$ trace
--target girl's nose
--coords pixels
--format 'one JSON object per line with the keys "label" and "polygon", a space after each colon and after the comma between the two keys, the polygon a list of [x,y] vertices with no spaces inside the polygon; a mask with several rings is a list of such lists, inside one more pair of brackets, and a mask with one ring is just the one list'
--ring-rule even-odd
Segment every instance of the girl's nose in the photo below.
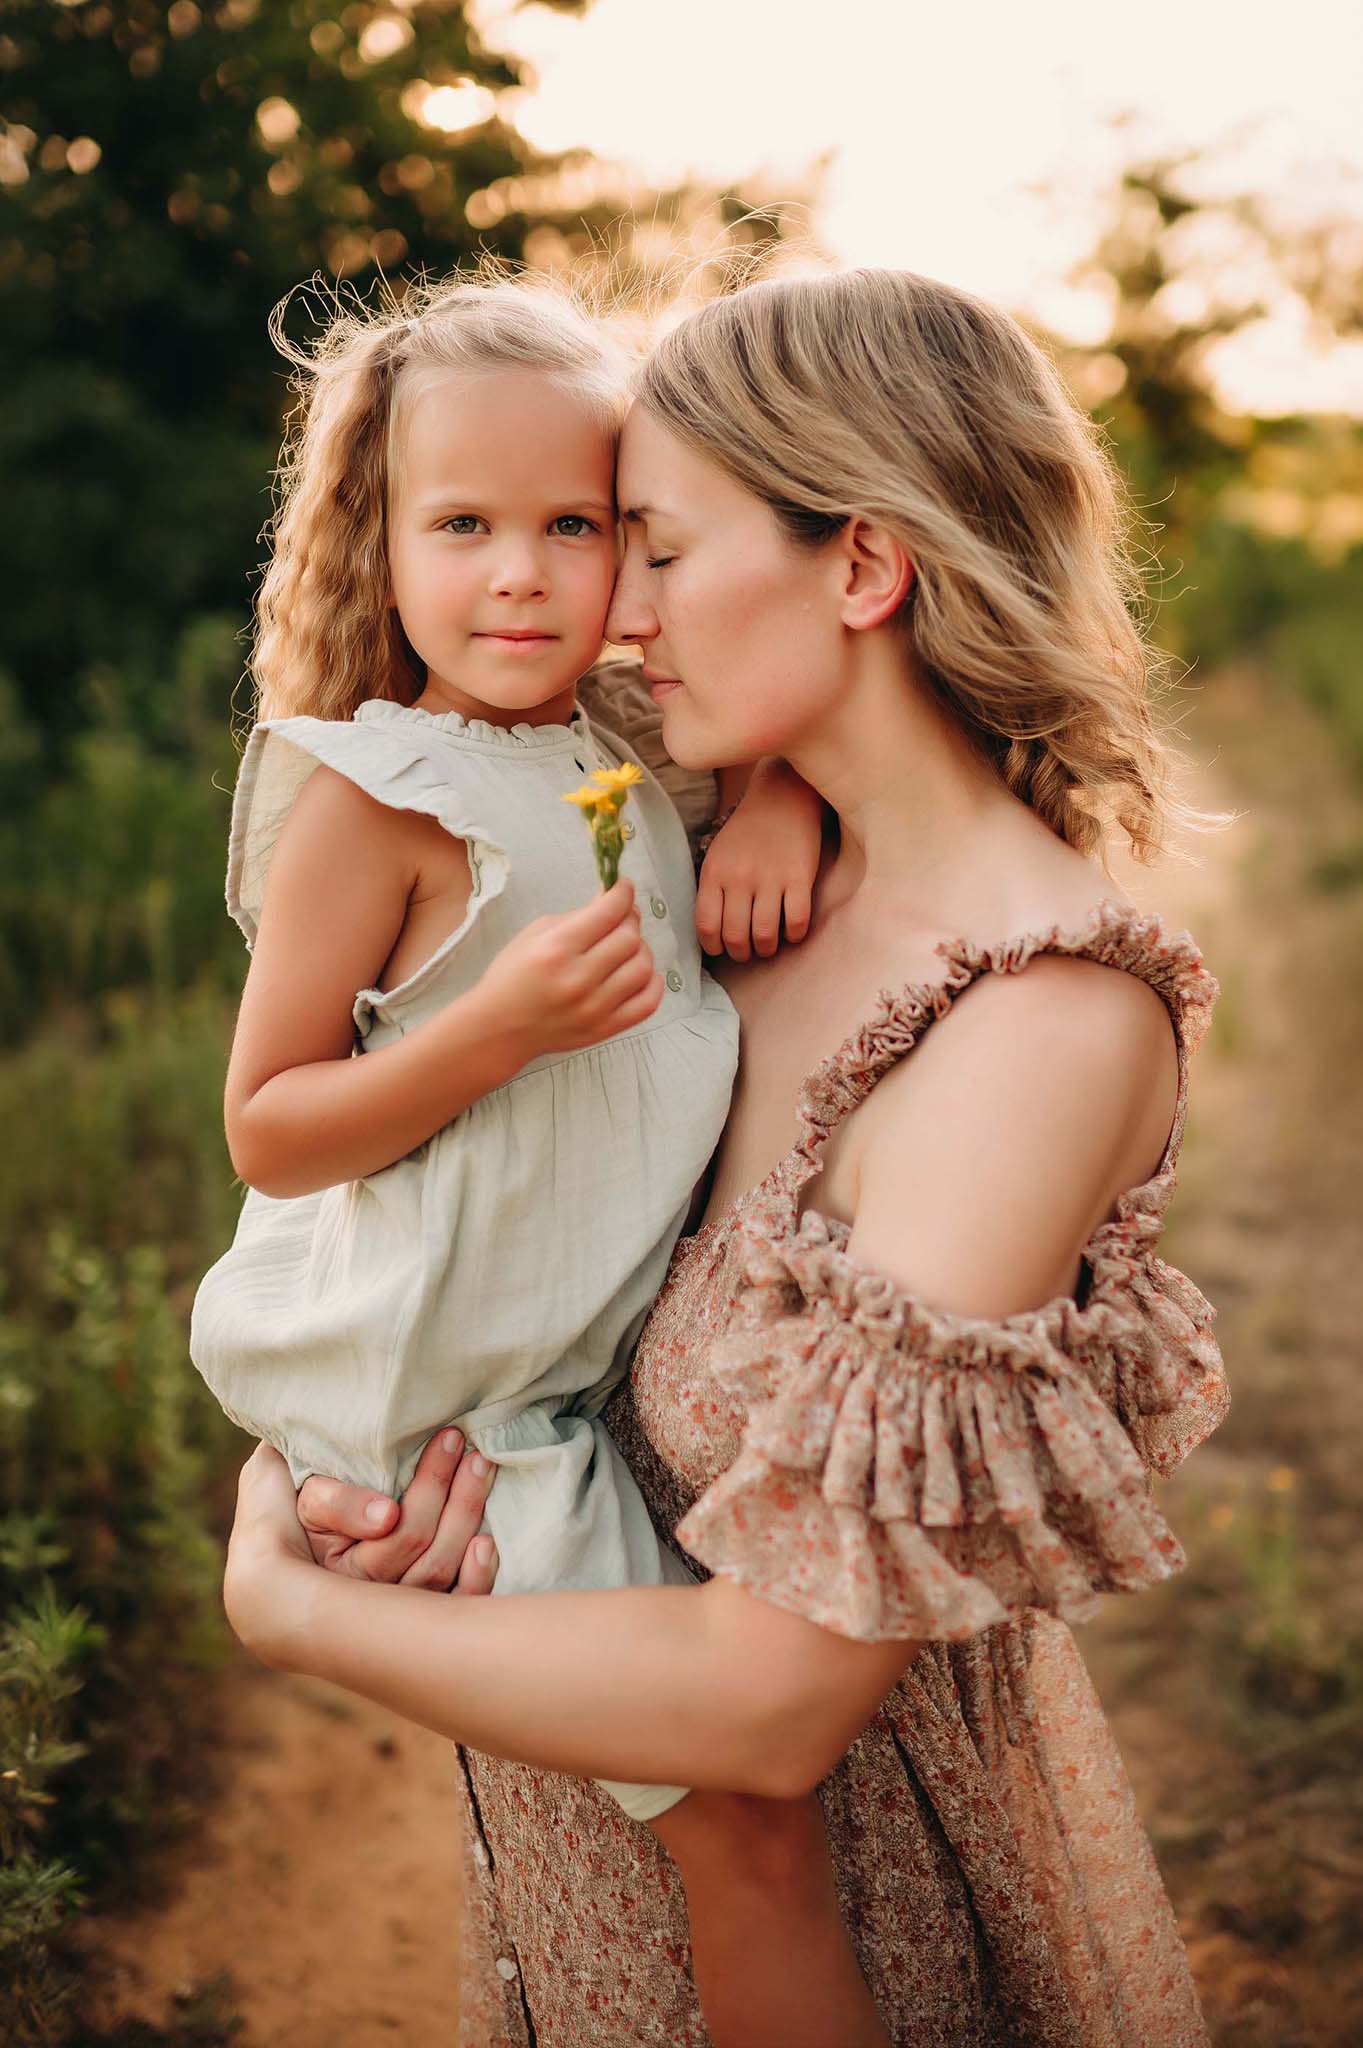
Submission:
{"label": "girl's nose", "polygon": [[542,560],[534,550],[514,548],[501,553],[494,568],[490,586],[494,595],[514,599],[541,598],[547,594],[547,577]]}

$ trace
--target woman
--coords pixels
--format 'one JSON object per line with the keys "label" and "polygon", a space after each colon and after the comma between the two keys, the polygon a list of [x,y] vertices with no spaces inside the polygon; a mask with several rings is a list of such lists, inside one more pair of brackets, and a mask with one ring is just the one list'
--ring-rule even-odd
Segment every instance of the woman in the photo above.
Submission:
{"label": "woman", "polygon": [[[1172,810],[1146,700],[1147,659],[1124,608],[1114,481],[1087,423],[1014,323],[963,293],[903,274],[867,272],[764,283],[706,307],[671,332],[646,364],[621,450],[619,496],[629,541],[610,636],[641,644],[671,756],[692,769],[782,755],[838,814],[804,945],[725,974],[744,1030],[741,1080],[698,1230],[680,1242],[611,1422],[659,1521],[713,1577],[702,1587],[431,1604],[358,1576],[453,1580],[476,1522],[478,1476],[429,1461],[387,1549],[355,1545],[368,1497],[320,1491],[306,1511],[344,1570],[316,1571],[283,1468],[259,1451],[245,1471],[227,1583],[233,1624],[268,1661],[329,1677],[470,1745],[462,1754],[471,1846],[463,2038],[482,2047],[703,2042],[686,1968],[683,1906],[667,1859],[581,1779],[606,1775],[779,1796],[820,1784],[844,1911],[876,2002],[896,2043],[1119,2048],[1206,2040],[1179,1940],[1122,1772],[1065,1622],[1101,1591],[1154,1584],[1182,1561],[1147,1486],[1217,1424],[1227,1400],[1206,1302],[1154,1254],[1183,1133],[1188,1065],[1216,991],[1192,944],[1132,910],[1095,863],[1107,817],[1149,854]],[[488,1562],[472,1543],[462,1582],[481,1590]],[[767,1894],[754,1826],[754,1911]]]}

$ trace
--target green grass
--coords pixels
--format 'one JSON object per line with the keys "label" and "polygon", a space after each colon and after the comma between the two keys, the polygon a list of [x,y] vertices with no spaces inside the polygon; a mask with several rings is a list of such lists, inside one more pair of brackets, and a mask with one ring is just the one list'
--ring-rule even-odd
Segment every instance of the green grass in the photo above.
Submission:
{"label": "green grass", "polygon": [[72,1915],[116,1889],[125,1898],[148,1849],[181,1829],[200,1796],[211,1674],[227,1645],[219,1608],[218,1494],[241,1440],[223,1420],[187,1361],[184,1324],[192,1280],[229,1235],[237,1200],[217,1121],[227,1015],[220,997],[191,994],[174,1003],[123,995],[107,997],[94,1018],[60,1017],[0,1066],[0,1231],[11,1253],[0,1341],[0,1773],[0,2037],[12,2048],[56,2048],[76,2021],[76,1965],[67,1942]]}

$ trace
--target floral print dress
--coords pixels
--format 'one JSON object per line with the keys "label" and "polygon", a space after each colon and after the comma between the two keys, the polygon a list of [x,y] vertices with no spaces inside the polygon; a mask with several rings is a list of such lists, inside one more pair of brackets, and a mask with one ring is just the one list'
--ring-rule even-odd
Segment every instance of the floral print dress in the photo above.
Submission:
{"label": "floral print dress", "polygon": [[[1229,1400],[1208,1304],[1192,1283],[1156,1255],[1186,1118],[1189,1057],[1205,1031],[1217,988],[1190,939],[1113,900],[1081,932],[1028,935],[989,949],[949,944],[940,980],[883,997],[876,1015],[803,1083],[797,1144],[760,1185],[679,1245],[609,1420],[657,1521],[698,1565],[849,1637],[921,1639],[925,1645],[820,1793],[850,1937],[895,2044],[907,2048],[1191,2048],[1207,2040],[1179,1935],[1118,1756],[1068,1626],[1104,1592],[1137,1592],[1178,1570],[1183,1557],[1152,1496],[1151,1475],[1168,1472],[1220,1422]],[[1126,1193],[1086,1246],[1078,1295],[996,1321],[940,1313],[848,1256],[846,1227],[800,1204],[833,1130],[981,974],[1021,972],[1039,953],[1086,957],[1143,978],[1165,999],[1178,1036],[1179,1098],[1166,1154],[1152,1180]],[[459,2040],[469,2048],[704,2048],[707,2037],[691,1983],[683,1889],[664,1851],[590,1784],[460,1751],[468,1835]]]}

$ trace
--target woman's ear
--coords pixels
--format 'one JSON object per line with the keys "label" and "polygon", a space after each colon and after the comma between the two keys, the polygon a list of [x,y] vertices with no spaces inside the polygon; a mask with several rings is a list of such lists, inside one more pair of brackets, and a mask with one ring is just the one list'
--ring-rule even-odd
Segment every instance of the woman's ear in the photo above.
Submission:
{"label": "woman's ear", "polygon": [[854,516],[847,521],[839,538],[845,568],[840,617],[851,630],[864,631],[881,625],[901,606],[913,582],[914,568],[901,541],[888,528],[864,518]]}

